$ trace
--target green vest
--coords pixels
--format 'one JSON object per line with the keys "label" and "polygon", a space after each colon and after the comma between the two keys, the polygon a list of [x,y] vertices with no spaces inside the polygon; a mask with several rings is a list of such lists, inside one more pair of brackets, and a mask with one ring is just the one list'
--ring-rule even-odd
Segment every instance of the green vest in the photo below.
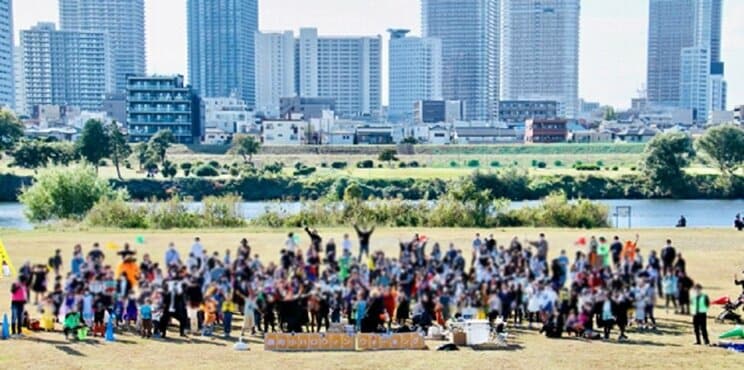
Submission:
{"label": "green vest", "polygon": [[609,266],[611,261],[610,258],[611,258],[610,253],[610,248],[608,244],[600,244],[597,250],[598,256],[602,257],[603,265],[605,266]]}
{"label": "green vest", "polygon": [[701,294],[692,297],[691,304],[691,308],[692,314],[705,314],[708,310],[708,306],[706,302],[707,294]]}

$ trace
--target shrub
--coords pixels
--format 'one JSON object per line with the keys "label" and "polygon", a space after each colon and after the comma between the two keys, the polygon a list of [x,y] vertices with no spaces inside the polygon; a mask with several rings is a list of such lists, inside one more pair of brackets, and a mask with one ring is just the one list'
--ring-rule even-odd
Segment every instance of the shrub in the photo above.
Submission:
{"label": "shrub", "polygon": [[132,169],[132,166],[129,160],[125,160],[124,159],[123,164],[126,169]]}
{"label": "shrub", "polygon": [[582,164],[580,165],[574,165],[574,169],[578,170],[579,171],[598,171],[602,169],[599,166],[590,164]]}
{"label": "shrub", "polygon": [[374,168],[374,162],[371,160],[364,160],[357,163],[357,168],[361,168],[365,169]]}
{"label": "shrub", "polygon": [[540,161],[537,163],[537,167],[541,169],[545,169],[547,166],[547,165],[544,161]]}
{"label": "shrub", "polygon": [[598,160],[596,163],[597,166],[600,167],[604,167],[604,162],[602,160]]}
{"label": "shrub", "polygon": [[240,174],[240,169],[234,167],[229,169],[229,174],[234,177],[238,177]]}
{"label": "shrub", "polygon": [[315,172],[316,172],[316,167],[303,167],[294,171],[294,176],[307,176]]}
{"label": "shrub", "polygon": [[561,160],[557,160],[554,162],[554,166],[557,167],[561,167],[563,166],[563,162]]}
{"label": "shrub", "polygon": [[398,166],[400,168],[407,168],[407,164],[404,162],[400,162]]}
{"label": "shrub", "polygon": [[188,207],[178,198],[173,198],[164,202],[150,203],[148,211],[149,224],[154,228],[159,229],[186,228],[196,228],[201,226],[201,217],[197,214],[189,211]]}
{"label": "shrub", "polygon": [[420,166],[420,164],[416,161],[412,161],[408,163],[408,167],[415,168],[421,167]]}
{"label": "shrub", "polygon": [[180,164],[180,167],[184,173],[184,176],[188,177],[192,169],[192,164],[189,162],[184,162]]}
{"label": "shrub", "polygon": [[264,170],[269,173],[276,174],[280,173],[283,169],[283,163],[279,162],[275,162],[275,163],[268,165],[264,166]]}
{"label": "shrub", "polygon": [[333,162],[331,163],[331,167],[334,169],[344,169],[348,166],[347,162],[343,161],[339,161],[337,162]]}
{"label": "shrub", "polygon": [[37,176],[33,185],[23,190],[19,200],[26,206],[25,214],[32,222],[41,222],[53,219],[81,218],[101,199],[107,197],[114,197],[116,194],[107,181],[97,177],[94,168],[84,166],[71,169],[56,169],[44,170]]}
{"label": "shrub", "polygon": [[467,167],[474,168],[480,167],[480,163],[479,160],[472,159],[474,160],[469,160],[467,163]]}
{"label": "shrub", "polygon": [[637,167],[635,166],[631,166],[630,169],[632,171],[636,171],[637,169]]}
{"label": "shrub", "polygon": [[459,166],[457,162],[453,160],[454,161],[450,161],[449,166],[455,168]]}
{"label": "shrub", "polygon": [[87,225],[98,227],[133,228],[148,228],[148,221],[147,208],[127,203],[123,198],[119,197],[114,199],[106,198],[100,199],[87,214],[85,221]]}
{"label": "shrub", "polygon": [[491,161],[490,164],[491,167],[496,168],[500,167],[500,165],[501,165],[499,161]]}
{"label": "shrub", "polygon": [[325,162],[322,162],[320,166],[322,167],[320,168],[327,168],[328,166],[329,165]]}
{"label": "shrub", "polygon": [[210,196],[203,199],[203,206],[201,218],[204,227],[239,227],[245,224],[240,207],[241,201],[240,197],[233,195],[221,197]]}
{"label": "shrub", "polygon": [[208,165],[203,165],[196,168],[194,172],[196,176],[201,177],[215,177],[219,176],[219,172],[216,168],[212,166],[207,164]]}
{"label": "shrub", "polygon": [[618,171],[619,169],[619,167],[617,166],[613,166],[612,169],[612,171]]}
{"label": "shrub", "polygon": [[101,167],[106,167],[108,165],[105,159],[101,159],[98,164],[100,168]]}
{"label": "shrub", "polygon": [[382,164],[378,164],[377,167],[378,168],[380,169],[384,167],[383,166]]}
{"label": "shrub", "polygon": [[207,163],[212,167],[216,169],[219,168],[221,168],[221,166],[219,162],[215,160],[212,160]]}
{"label": "shrub", "polygon": [[533,167],[537,167],[538,165],[538,160],[533,159],[531,162],[531,166]]}

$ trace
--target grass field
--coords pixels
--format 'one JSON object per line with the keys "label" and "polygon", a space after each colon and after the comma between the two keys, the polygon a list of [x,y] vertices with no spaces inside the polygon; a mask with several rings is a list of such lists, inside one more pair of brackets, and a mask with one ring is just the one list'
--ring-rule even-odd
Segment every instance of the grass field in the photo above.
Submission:
{"label": "grass field", "polygon": [[[510,368],[537,369],[574,368],[582,369],[620,367],[627,368],[741,368],[741,355],[715,348],[691,346],[693,340],[691,318],[665,313],[663,308],[656,308],[660,323],[660,334],[640,334],[630,328],[628,343],[586,341],[573,339],[549,340],[533,331],[510,330],[517,348],[509,351],[486,351],[434,352],[438,342],[429,342],[430,351],[363,352],[355,353],[264,353],[259,339],[252,338],[250,352],[234,352],[231,344],[220,339],[203,339],[195,336],[189,340],[144,341],[130,334],[117,335],[117,343],[106,343],[97,339],[82,343],[67,343],[61,333],[30,334],[26,339],[0,342],[0,369],[32,368],[36,369],[105,368],[109,369],[154,367],[187,368],[226,368],[233,364],[249,368],[436,369],[464,369]],[[639,230],[642,255],[647,256],[649,249],[660,249],[665,239],[670,238],[685,257],[691,277],[702,284],[713,300],[721,295],[735,296],[739,292],[732,282],[733,275],[744,268],[744,234],[722,229],[698,230]],[[0,235],[17,267],[26,260],[45,262],[55,248],[62,248],[66,265],[74,243],[82,243],[87,251],[92,242],[132,242],[141,232],[80,230],[74,231],[41,231],[25,232],[3,231]],[[232,249],[243,236],[249,239],[255,253],[259,253],[264,261],[275,260],[287,230],[211,230],[198,233],[209,251]],[[397,239],[408,239],[415,232],[423,233],[433,240],[445,244],[451,241],[464,250],[468,249],[475,230],[461,229],[386,229],[377,231],[372,239],[372,249],[381,249],[389,253],[397,253]],[[174,241],[183,254],[188,250],[195,231],[164,231],[144,233],[146,244],[137,248],[140,254],[150,253],[156,261],[161,261],[168,242]],[[573,254],[573,241],[584,235],[620,235],[622,239],[634,237],[635,231],[621,230],[550,230],[545,230],[551,246],[551,254],[557,254],[562,248]],[[539,231],[534,229],[492,230],[498,242],[505,242],[515,235],[521,238],[536,238]],[[0,279],[0,312],[7,312],[9,304],[8,293],[10,281]],[[324,238],[334,237],[338,241],[347,229],[320,230]],[[709,319],[709,331],[713,338],[731,326],[715,324]],[[714,306],[709,314],[714,317],[721,310]],[[302,244],[309,240],[303,235]]]}

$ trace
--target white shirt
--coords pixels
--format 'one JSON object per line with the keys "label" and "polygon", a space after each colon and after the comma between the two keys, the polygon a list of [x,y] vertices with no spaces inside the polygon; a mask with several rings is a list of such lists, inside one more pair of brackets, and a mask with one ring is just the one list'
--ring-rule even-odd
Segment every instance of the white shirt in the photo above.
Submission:
{"label": "white shirt", "polygon": [[351,252],[352,247],[352,243],[350,239],[344,239],[342,242],[342,247],[343,251],[346,251]]}
{"label": "white shirt", "polygon": [[204,249],[201,243],[200,242],[196,242],[192,245],[191,250],[191,254],[192,254],[196,257],[202,259],[204,258]]}
{"label": "white shirt", "polygon": [[297,248],[297,244],[295,242],[293,238],[288,238],[285,242],[285,246],[287,250],[288,251],[294,253]]}

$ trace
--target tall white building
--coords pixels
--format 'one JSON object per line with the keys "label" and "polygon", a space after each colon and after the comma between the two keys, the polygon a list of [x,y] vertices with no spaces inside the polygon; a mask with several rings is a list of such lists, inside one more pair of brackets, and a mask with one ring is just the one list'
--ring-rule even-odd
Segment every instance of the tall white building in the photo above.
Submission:
{"label": "tall white building", "polygon": [[59,0],[60,29],[64,31],[84,31],[105,33],[111,46],[112,68],[115,78],[115,84],[114,89],[120,93],[126,89],[127,75],[136,75],[141,76],[146,73],[146,49],[144,0]]}
{"label": "tall white building", "polygon": [[520,0],[520,1],[502,1],[501,57],[501,100],[531,100],[538,101],[547,100],[559,102],[559,117],[575,118],[579,111],[578,83],[579,73],[579,34],[580,0]]}
{"label": "tall white building", "polygon": [[292,31],[286,31],[281,33],[256,32],[256,111],[271,117],[278,117],[280,110],[280,98],[295,96],[295,39]]}
{"label": "tall white building", "polygon": [[391,35],[389,43],[389,100],[388,117],[392,122],[401,121],[410,122],[413,117],[414,103],[423,100],[442,100],[442,88],[441,41],[437,38],[406,37],[408,30],[389,30]]}
{"label": "tall white building", "polygon": [[683,48],[681,53],[680,92],[679,106],[683,108],[691,109],[695,115],[695,119],[707,119],[709,90],[710,68],[710,54],[708,48],[700,47],[690,47],[688,48]]}
{"label": "tall white building", "polygon": [[217,97],[226,97],[235,93],[251,107],[255,106],[256,92],[255,88],[256,78],[255,35],[258,30],[258,0],[187,0],[189,82],[202,96]]}
{"label": "tall white building", "polygon": [[21,46],[23,54],[23,62],[25,93],[27,112],[37,105],[48,104],[74,106],[84,110],[100,110],[104,95],[114,87],[114,76],[111,69],[109,47],[106,34],[93,32],[67,31],[56,30],[54,23],[40,23],[29,30],[21,31]]}
{"label": "tall white building", "polygon": [[14,56],[13,17],[12,4],[12,0],[0,0],[0,107],[13,107],[15,103],[14,72]]}
{"label": "tall white building", "polygon": [[498,118],[500,52],[499,45],[500,0],[421,0],[422,32],[424,37],[435,37],[441,39],[442,47],[442,88],[443,98],[447,100],[460,100],[464,102],[466,111],[465,118],[469,120],[494,120]]}
{"label": "tall white building", "polygon": [[14,66],[15,94],[15,111],[19,113],[23,113],[27,112],[25,84],[23,56],[23,49],[19,46],[14,47]]}
{"label": "tall white building", "polygon": [[726,84],[724,80],[724,65],[720,58],[720,32],[721,28],[720,17],[722,0],[694,0],[694,16],[692,20],[694,35],[694,44],[690,47],[683,48],[681,52],[680,87],[680,107],[692,110],[696,121],[705,122],[711,112],[725,110]]}
{"label": "tall white building", "polygon": [[302,97],[319,97],[335,99],[336,113],[342,116],[378,116],[381,110],[381,59],[382,41],[381,36],[373,37],[319,37],[316,28],[302,28],[295,45],[295,53],[296,57],[295,70],[296,89]]}

